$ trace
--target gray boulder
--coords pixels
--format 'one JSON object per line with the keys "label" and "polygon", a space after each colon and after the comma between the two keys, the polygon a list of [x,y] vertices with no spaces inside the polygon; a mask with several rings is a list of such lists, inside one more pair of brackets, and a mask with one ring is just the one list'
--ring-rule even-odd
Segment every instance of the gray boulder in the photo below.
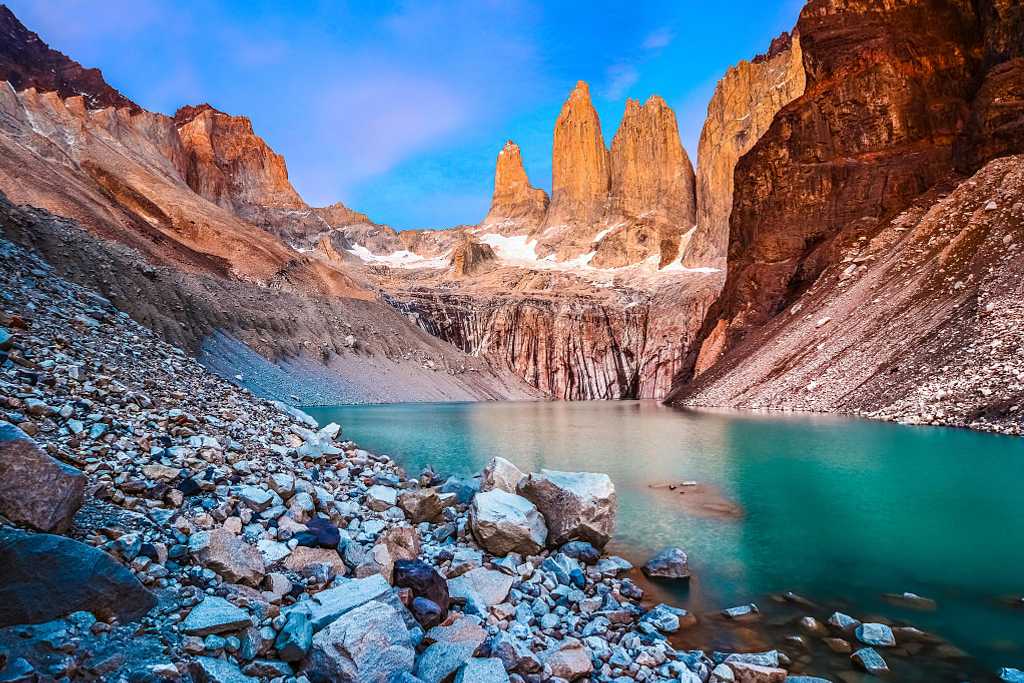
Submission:
{"label": "gray boulder", "polygon": [[487,551],[495,555],[504,556],[512,552],[528,555],[540,552],[547,539],[548,531],[543,518],[535,505],[525,498],[499,489],[495,489],[475,495],[470,510],[470,527],[475,538]]}
{"label": "gray boulder", "polygon": [[201,683],[256,683],[259,679],[245,675],[237,666],[223,659],[203,656],[197,657],[191,668],[194,678]]}
{"label": "gray boulder", "polygon": [[476,647],[472,642],[438,642],[429,646],[417,659],[415,675],[427,683],[440,683],[446,680],[466,663],[474,654]]}
{"label": "gray boulder", "polygon": [[388,597],[392,592],[392,587],[380,573],[361,579],[346,580],[336,587],[316,593],[311,599],[297,603],[285,612],[298,611],[307,613],[315,633],[349,612],[371,601],[389,602]]}
{"label": "gray boulder", "polygon": [[487,464],[482,473],[480,489],[483,492],[498,489],[515,495],[519,482],[526,476],[518,467],[506,459],[496,456]]}
{"label": "gray boulder", "polygon": [[102,551],[66,537],[9,530],[0,532],[0,614],[0,627],[16,624],[30,624],[46,622],[77,611],[88,611],[103,619],[116,618],[124,622],[140,618],[156,605],[156,599],[127,568]]}
{"label": "gray boulder", "polygon": [[481,567],[470,571],[465,574],[448,581],[449,594],[453,598],[463,598],[477,613],[483,613],[488,608],[504,601],[508,595],[514,582],[513,577],[502,572]]}
{"label": "gray boulder", "polygon": [[86,478],[78,469],[62,463],[45,453],[34,440],[17,427],[7,422],[0,422],[0,513],[13,522],[45,532],[65,533],[71,527],[74,516],[83,503]]}
{"label": "gray boulder", "polygon": [[878,647],[891,647],[895,646],[896,642],[892,629],[887,625],[879,623],[864,623],[856,627],[855,634],[858,640],[867,645]]}
{"label": "gray boulder", "polygon": [[691,575],[689,570],[687,554],[679,547],[667,547],[659,552],[644,565],[642,569],[645,575],[651,578],[673,579],[684,580],[689,579]]}
{"label": "gray boulder", "polygon": [[865,647],[854,652],[851,656],[851,660],[861,668],[869,673],[877,676],[885,673],[889,671],[889,667],[882,656],[877,651],[870,647]]}
{"label": "gray boulder", "polygon": [[518,485],[518,493],[536,505],[546,521],[548,529],[548,543],[555,547],[572,540],[582,540],[602,549],[610,539],[614,531],[617,502],[614,485],[606,474],[543,470],[525,477]]}
{"label": "gray boulder", "polygon": [[508,683],[509,678],[501,659],[495,658],[475,658],[469,660],[458,672],[455,679],[455,683]]}
{"label": "gray boulder", "polygon": [[372,600],[344,614],[315,635],[308,655],[302,664],[303,671],[314,674],[316,678],[352,683],[387,683],[395,676],[404,672],[411,673],[415,662],[415,652],[409,631],[401,615],[390,605]]}
{"label": "gray boulder", "polygon": [[219,528],[208,531],[202,531],[192,534],[189,539],[189,551],[202,565],[216,572],[231,582],[240,583],[257,588],[264,575],[265,569],[263,557],[258,549],[224,528]]}

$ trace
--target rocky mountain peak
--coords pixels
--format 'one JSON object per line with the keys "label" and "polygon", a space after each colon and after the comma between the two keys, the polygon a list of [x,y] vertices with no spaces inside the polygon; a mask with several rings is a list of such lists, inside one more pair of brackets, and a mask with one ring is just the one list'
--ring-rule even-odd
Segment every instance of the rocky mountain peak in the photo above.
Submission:
{"label": "rocky mountain peak", "polygon": [[591,223],[602,213],[610,185],[609,157],[602,134],[599,117],[591,101],[588,86],[584,81],[579,81],[562,108],[555,125],[553,148],[552,198],[546,222],[549,226],[575,222]]}
{"label": "rocky mountain peak", "polygon": [[756,57],[750,62],[742,61],[730,69],[718,83],[709,105],[698,148],[699,167],[697,173],[697,229],[686,248],[683,264],[689,267],[715,266],[724,267],[728,249],[730,216],[732,211],[734,170],[739,159],[751,149],[767,131],[778,112],[786,105],[804,93],[806,80],[799,34],[783,34],[773,40],[767,52]]}
{"label": "rocky mountain peak", "polygon": [[253,130],[251,122],[247,117],[229,115],[207,104],[181,107],[174,116],[187,160],[186,182],[196,193],[222,206],[244,214],[249,207],[305,208],[305,204],[290,183],[284,158],[274,152]]}
{"label": "rocky mountain peak", "polygon": [[542,222],[548,206],[548,196],[543,190],[535,188],[531,185],[523,164],[519,147],[513,140],[508,140],[498,155],[496,164],[493,196],[490,210],[484,222],[489,225],[511,223],[517,228],[522,226],[532,230]]}
{"label": "rocky mountain peak", "polygon": [[108,84],[99,69],[88,69],[62,53],[52,49],[35,33],[27,29],[6,5],[0,5],[0,81],[9,81],[16,92],[33,87],[41,92],[56,92],[63,98],[81,95],[87,107],[93,109],[108,107],[127,108],[137,112],[140,107]]}

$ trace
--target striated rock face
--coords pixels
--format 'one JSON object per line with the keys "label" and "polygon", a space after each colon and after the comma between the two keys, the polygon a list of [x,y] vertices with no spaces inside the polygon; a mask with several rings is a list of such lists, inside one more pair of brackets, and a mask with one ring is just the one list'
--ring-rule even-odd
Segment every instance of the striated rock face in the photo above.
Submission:
{"label": "striated rock face", "polygon": [[555,126],[552,161],[552,191],[551,202],[546,219],[546,225],[552,227],[567,223],[592,223],[601,217],[610,187],[610,165],[598,115],[591,102],[588,85],[580,80],[561,110]]}
{"label": "striated rock face", "polygon": [[615,251],[609,248],[615,241],[603,240],[592,263],[596,266],[616,267],[642,261],[653,252],[660,254],[660,266],[666,265],[674,259],[679,250],[680,235],[695,223],[696,205],[693,167],[681,143],[676,118],[673,112],[659,96],[653,96],[642,106],[633,98],[627,101],[624,117],[612,142],[611,155],[611,215],[639,224],[638,228],[653,226],[656,244],[650,245],[638,239],[631,245],[625,234],[629,229],[621,231],[617,236],[626,249]]}
{"label": "striated rock face", "polygon": [[548,207],[548,197],[545,191],[531,186],[522,162],[520,148],[513,141],[508,140],[498,156],[495,170],[494,189],[491,207],[482,225],[500,227],[504,224],[511,224],[517,228],[536,229],[543,220]]}
{"label": "striated rock face", "polygon": [[697,228],[685,251],[683,262],[687,267],[724,267],[729,244],[729,218],[732,210],[734,169],[739,159],[750,150],[768,129],[777,113],[786,105],[805,91],[805,77],[799,35],[784,34],[774,41],[768,53],[757,57],[751,62],[743,61],[731,68],[719,82],[710,103],[699,143],[697,179]]}
{"label": "striated rock face", "polygon": [[719,303],[704,327],[706,338],[722,319],[727,323],[714,342],[726,350],[777,313],[836,259],[833,241],[843,229],[867,231],[908,204],[952,170],[954,141],[966,122],[979,81],[980,25],[972,3],[907,0],[883,4],[865,1],[813,0],[803,10],[798,25],[807,77],[805,94],[781,110],[767,132],[736,167],[734,205],[731,220],[728,280]]}
{"label": "striated rock face", "polygon": [[87,69],[62,53],[51,49],[34,33],[28,30],[5,5],[0,5],[0,61],[0,81],[9,81],[16,91],[33,88],[41,92],[56,92],[63,98],[82,96],[84,105],[91,109],[113,106],[137,111],[140,107],[106,83],[99,69]]}
{"label": "striated rock face", "polygon": [[475,356],[483,356],[500,367],[504,367],[553,398],[568,400],[658,398],[666,396],[675,375],[681,370],[687,348],[699,331],[700,323],[721,285],[720,274],[691,275],[663,283],[655,292],[622,285],[598,287],[580,282],[574,275],[558,273],[532,273],[526,278],[520,270],[505,268],[450,289],[424,285],[394,291],[388,296],[391,304],[411,317],[423,330]]}

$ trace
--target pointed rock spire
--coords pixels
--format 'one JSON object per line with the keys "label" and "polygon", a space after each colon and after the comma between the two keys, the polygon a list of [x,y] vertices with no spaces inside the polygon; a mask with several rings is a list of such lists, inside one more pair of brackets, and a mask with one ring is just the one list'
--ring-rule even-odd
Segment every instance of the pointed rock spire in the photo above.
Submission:
{"label": "pointed rock spire", "polygon": [[522,161],[520,147],[510,139],[505,144],[498,156],[495,170],[494,189],[491,206],[484,223],[492,225],[500,223],[515,223],[516,227],[524,226],[530,229],[537,227],[543,220],[548,204],[548,195],[542,190],[531,186]]}
{"label": "pointed rock spire", "polygon": [[609,191],[610,181],[608,152],[603,139],[598,115],[591,102],[588,85],[580,80],[563,107],[557,120],[554,135],[552,164],[553,168],[551,205],[548,212],[547,224],[556,224],[574,221],[592,222],[601,214]]}
{"label": "pointed rock spire", "polygon": [[636,216],[654,211],[659,217],[677,225],[685,231],[693,225],[695,217],[695,178],[692,164],[681,143],[675,115],[661,97],[654,95],[642,106],[634,99],[627,100],[625,114],[613,140],[611,151],[611,190],[615,210],[625,216]]}

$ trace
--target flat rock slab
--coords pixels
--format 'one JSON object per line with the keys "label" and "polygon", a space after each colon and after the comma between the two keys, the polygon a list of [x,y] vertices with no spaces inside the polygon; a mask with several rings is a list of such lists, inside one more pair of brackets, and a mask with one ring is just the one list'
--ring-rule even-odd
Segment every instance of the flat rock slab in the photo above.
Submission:
{"label": "flat rock slab", "polygon": [[508,683],[509,679],[508,675],[501,660],[497,658],[474,658],[466,662],[456,675],[455,683]]}
{"label": "flat rock slab", "polygon": [[123,622],[140,618],[156,605],[156,597],[142,585],[130,570],[102,551],[66,537],[46,534],[34,534],[13,530],[0,532],[0,614],[0,626],[42,623],[79,611],[88,611],[103,619],[116,618]]}
{"label": "flat rock slab", "polygon": [[246,611],[232,604],[222,597],[214,596],[207,596],[204,600],[193,608],[182,622],[181,627],[182,631],[188,635],[203,636],[240,630],[252,625],[249,615]]}
{"label": "flat rock slab", "polygon": [[419,657],[416,662],[415,676],[428,683],[441,683],[447,679],[465,664],[475,653],[477,646],[468,642],[457,643],[439,642],[428,647]]}
{"label": "flat rock slab", "polygon": [[303,601],[286,611],[297,610],[307,612],[315,633],[348,612],[370,601],[382,599],[393,590],[389,583],[379,573],[365,578],[348,580],[337,587],[316,593],[310,600]]}
{"label": "flat rock slab", "polygon": [[514,582],[514,578],[502,572],[481,567],[470,571],[465,574],[448,581],[449,593],[452,597],[459,597],[481,601],[485,607],[490,607],[504,601],[508,595]]}

